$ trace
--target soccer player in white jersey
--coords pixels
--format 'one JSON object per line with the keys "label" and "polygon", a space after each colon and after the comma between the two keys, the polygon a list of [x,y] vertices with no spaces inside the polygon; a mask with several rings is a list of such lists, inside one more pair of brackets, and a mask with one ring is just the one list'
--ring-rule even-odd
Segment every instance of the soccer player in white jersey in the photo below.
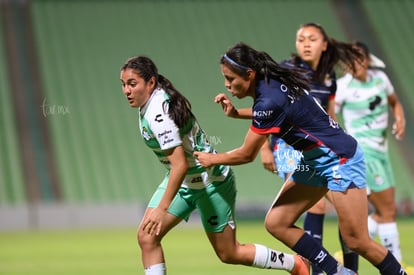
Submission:
{"label": "soccer player in white jersey", "polygon": [[176,90],[170,81],[158,73],[157,67],[150,58],[143,56],[139,56],[128,59],[122,67],[120,76],[123,92],[131,107],[138,108],[139,124],[139,130],[147,146],[152,150],[167,170],[163,180],[152,197],[139,227],[137,235],[139,245],[141,249],[141,256],[146,275],[166,275],[166,268],[164,254],[161,242],[164,236],[173,228],[183,220],[187,220],[192,212],[197,209],[207,236],[217,255],[222,262],[230,264],[239,264],[261,268],[285,270],[292,274],[299,275],[309,275],[309,265],[299,256],[280,252],[258,244],[242,244],[237,241],[234,211],[236,196],[236,189],[233,172],[230,166],[224,165],[218,165],[208,168],[203,168],[193,154],[195,151],[208,152],[216,152],[209,143],[206,134],[200,127],[192,112],[190,103],[181,93]]}
{"label": "soccer player in white jersey", "polygon": [[[403,107],[399,100],[389,79],[383,70],[371,68],[371,55],[367,46],[360,42],[355,42],[354,46],[364,54],[363,62],[355,62],[356,70],[353,74],[347,73],[337,81],[338,86],[336,98],[336,111],[342,114],[346,131],[357,139],[364,153],[366,164],[367,192],[369,200],[375,208],[373,213],[368,218],[368,227],[371,237],[378,236],[384,246],[391,251],[398,260],[402,261],[400,246],[399,234],[396,221],[397,209],[395,198],[395,184],[388,154],[387,136],[389,116],[389,110],[393,116],[394,122],[392,126],[392,132],[397,140],[403,139],[405,132],[405,120]],[[406,266],[407,273],[414,274],[414,268],[410,273]]]}

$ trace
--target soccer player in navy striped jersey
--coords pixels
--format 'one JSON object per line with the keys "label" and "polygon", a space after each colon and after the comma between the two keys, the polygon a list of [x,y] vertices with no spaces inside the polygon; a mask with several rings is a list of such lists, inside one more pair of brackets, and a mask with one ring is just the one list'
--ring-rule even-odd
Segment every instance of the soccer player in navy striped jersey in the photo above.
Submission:
{"label": "soccer player in navy striped jersey", "polygon": [[[339,226],[344,240],[350,248],[376,266],[382,275],[406,275],[402,266],[387,249],[370,238],[367,225],[368,203],[366,196],[365,167],[363,156],[356,140],[344,132],[337,122],[331,118],[308,92],[309,86],[302,76],[300,72],[280,66],[265,52],[261,52],[243,43],[238,43],[226,51],[220,61],[225,86],[232,95],[240,99],[247,97],[253,97],[253,110],[252,123],[245,137],[244,143],[240,147],[224,153],[213,154],[205,152],[193,152],[204,167],[211,167],[218,164],[239,165],[253,161],[270,134],[276,134],[297,150],[304,152],[300,163],[309,169],[296,170],[284,184],[267,214],[265,222],[266,229],[275,237],[299,254],[318,265],[329,275],[352,275],[357,273],[342,266],[330,255],[328,251],[302,229],[295,225],[298,218],[311,206],[325,195],[330,190],[338,217]],[[237,111],[226,94],[218,94],[214,101],[220,103],[226,114]]]}
{"label": "soccer player in navy striped jersey", "polygon": [[[337,120],[335,112],[335,96],[337,89],[335,68],[339,63],[344,66],[348,66],[356,60],[358,56],[352,43],[347,43],[336,40],[328,36],[324,28],[319,24],[312,22],[301,24],[296,33],[296,53],[292,55],[291,59],[281,62],[281,65],[300,68],[304,71],[304,76],[310,80],[310,93],[333,119]],[[294,154],[292,147],[287,145],[283,140],[272,134],[270,146],[264,145],[261,151],[261,159],[266,170],[275,171],[285,179],[296,169],[303,169],[303,166],[296,166],[300,159],[296,159],[292,160],[292,156],[297,156],[300,154]],[[323,225],[326,209],[325,199],[321,199],[307,211],[304,220],[304,230],[321,243],[323,239]],[[341,242],[344,265],[349,268],[357,272],[358,270],[358,255],[346,246],[339,235]],[[323,274],[321,269],[313,263],[312,268],[312,275],[318,275]],[[329,198],[329,191],[326,196]],[[282,170],[287,167],[287,171]]]}

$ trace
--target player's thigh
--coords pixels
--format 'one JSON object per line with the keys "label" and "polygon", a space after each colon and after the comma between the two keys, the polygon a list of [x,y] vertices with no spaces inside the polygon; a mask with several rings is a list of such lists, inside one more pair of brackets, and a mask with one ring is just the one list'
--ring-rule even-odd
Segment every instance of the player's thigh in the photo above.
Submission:
{"label": "player's thigh", "polygon": [[222,232],[228,224],[233,227],[235,226],[235,209],[236,195],[237,193],[234,178],[231,177],[222,182],[214,183],[207,186],[205,192],[197,199],[196,204],[205,232]]}
{"label": "player's thigh", "polygon": [[290,227],[295,223],[302,213],[306,211],[311,206],[317,202],[327,191],[327,189],[323,187],[318,187],[311,185],[298,183],[289,179],[281,188],[266,216],[266,227],[272,227],[274,226],[279,228],[284,227]]}
{"label": "player's thigh", "polygon": [[395,199],[395,188],[392,187],[385,190],[378,192],[372,192],[368,197],[369,200],[374,207],[377,214],[381,220],[380,222],[390,222],[394,220],[396,216],[397,212],[397,207]]}
{"label": "player's thigh", "polygon": [[337,213],[339,225],[342,234],[344,238],[348,237],[357,238],[369,238],[368,235],[367,217],[368,213],[368,201],[366,197],[366,192],[365,188],[361,189],[356,188],[352,188],[343,192],[335,191],[331,191],[331,202],[334,206]]}

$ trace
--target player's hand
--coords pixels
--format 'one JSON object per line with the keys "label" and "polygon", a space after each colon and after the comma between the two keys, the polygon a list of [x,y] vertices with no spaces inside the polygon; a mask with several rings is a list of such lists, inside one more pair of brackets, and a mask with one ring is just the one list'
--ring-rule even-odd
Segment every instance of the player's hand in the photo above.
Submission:
{"label": "player's hand", "polygon": [[147,233],[151,235],[159,235],[162,227],[162,221],[167,212],[157,207],[156,207],[149,213],[143,222],[142,226],[142,230]]}
{"label": "player's hand", "polygon": [[211,157],[214,155],[210,153],[200,152],[195,151],[194,154],[194,155],[197,159],[199,161],[200,165],[206,168],[207,168],[213,165],[212,161],[211,163]]}
{"label": "player's hand", "polygon": [[275,162],[273,153],[269,146],[262,146],[261,151],[261,161],[264,168],[265,169],[273,173],[276,173],[277,171],[276,164]]}
{"label": "player's hand", "polygon": [[215,103],[220,103],[225,114],[227,116],[235,118],[239,115],[238,114],[237,110],[227,95],[223,93],[221,93],[216,96],[214,100]]}
{"label": "player's hand", "polygon": [[395,122],[393,124],[392,129],[392,133],[395,137],[397,140],[401,140],[404,138],[405,134],[405,120],[400,118],[396,118]]}

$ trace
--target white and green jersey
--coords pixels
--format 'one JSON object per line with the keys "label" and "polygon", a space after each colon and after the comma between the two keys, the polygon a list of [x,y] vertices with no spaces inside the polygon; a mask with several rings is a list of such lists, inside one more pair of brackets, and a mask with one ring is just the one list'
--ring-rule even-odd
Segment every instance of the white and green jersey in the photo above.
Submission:
{"label": "white and green jersey", "polygon": [[225,179],[230,170],[229,166],[220,165],[207,168],[201,166],[193,154],[194,151],[209,152],[214,152],[214,150],[208,141],[207,136],[200,127],[196,119],[190,119],[186,126],[180,129],[177,126],[168,114],[168,104],[169,98],[167,93],[162,88],[156,88],[147,102],[142,108],[139,108],[139,126],[140,132],[147,146],[151,148],[163,165],[170,171],[171,166],[164,151],[182,145],[189,167],[187,174],[182,184],[183,187],[194,189],[201,189],[214,182],[220,182]]}
{"label": "white and green jersey", "polygon": [[388,125],[388,97],[395,91],[389,79],[383,71],[379,70],[373,70],[369,69],[367,73],[367,81],[362,82],[352,77],[349,73],[337,80],[337,91],[335,99],[336,111],[338,114],[341,110],[347,132],[356,138],[364,151],[368,150],[372,152],[377,152],[382,153],[387,151],[387,141],[386,136]]}

